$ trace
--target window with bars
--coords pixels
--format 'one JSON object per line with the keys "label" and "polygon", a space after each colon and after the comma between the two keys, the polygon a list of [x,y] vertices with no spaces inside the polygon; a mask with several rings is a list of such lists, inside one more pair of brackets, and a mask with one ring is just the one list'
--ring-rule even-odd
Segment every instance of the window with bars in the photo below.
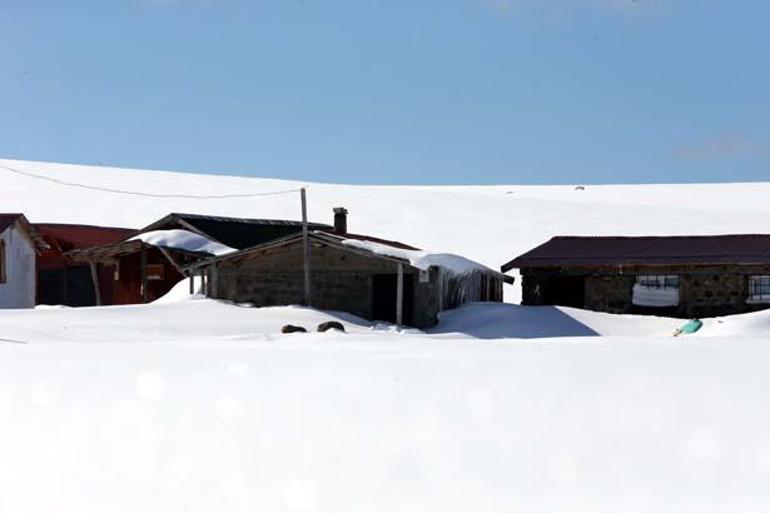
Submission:
{"label": "window with bars", "polygon": [[650,289],[679,289],[680,279],[678,275],[641,275],[637,277],[637,285],[643,288]]}
{"label": "window with bars", "polygon": [[752,302],[757,302],[770,303],[770,275],[753,275],[749,277],[749,296],[748,300]]}

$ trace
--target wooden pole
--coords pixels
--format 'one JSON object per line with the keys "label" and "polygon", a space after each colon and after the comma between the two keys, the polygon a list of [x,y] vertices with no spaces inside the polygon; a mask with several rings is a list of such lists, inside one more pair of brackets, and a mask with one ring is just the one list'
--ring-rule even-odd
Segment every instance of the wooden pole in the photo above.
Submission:
{"label": "wooden pole", "polygon": [[300,192],[301,192],[302,227],[303,247],[304,289],[304,298],[306,306],[311,306],[311,301],[312,297],[311,290],[311,260],[307,214],[307,208],[306,189],[303,187]]}
{"label": "wooden pole", "polygon": [[403,303],[404,285],[404,281],[403,264],[399,263],[397,273],[397,287],[396,310],[396,323],[399,328],[403,325]]}
{"label": "wooden pole", "polygon": [[141,260],[141,290],[142,302],[147,303],[148,296],[147,283],[147,273],[146,269],[147,263],[147,255],[146,246],[143,244],[141,248],[140,256]]}
{"label": "wooden pole", "polygon": [[102,305],[102,300],[99,279],[98,273],[97,266],[93,261],[89,261],[89,265],[93,284],[95,293],[95,299],[97,307]]}
{"label": "wooden pole", "polygon": [[189,291],[190,295],[194,295],[194,275],[196,274],[192,270],[189,274]]}
{"label": "wooden pole", "polygon": [[209,279],[210,283],[209,286],[209,297],[216,299],[218,298],[218,269],[216,264],[212,263],[209,267]]}

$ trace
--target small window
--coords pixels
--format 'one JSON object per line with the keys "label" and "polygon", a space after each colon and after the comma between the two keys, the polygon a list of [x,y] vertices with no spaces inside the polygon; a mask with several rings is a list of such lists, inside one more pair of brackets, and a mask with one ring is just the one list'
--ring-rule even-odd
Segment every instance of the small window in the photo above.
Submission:
{"label": "small window", "polygon": [[6,260],[5,241],[0,239],[0,283],[6,283]]}
{"label": "small window", "polygon": [[748,302],[761,303],[770,303],[770,275],[753,275],[749,277],[749,293]]}
{"label": "small window", "polygon": [[146,276],[147,280],[154,281],[161,281],[165,279],[165,266],[162,264],[148,264],[146,267]]}

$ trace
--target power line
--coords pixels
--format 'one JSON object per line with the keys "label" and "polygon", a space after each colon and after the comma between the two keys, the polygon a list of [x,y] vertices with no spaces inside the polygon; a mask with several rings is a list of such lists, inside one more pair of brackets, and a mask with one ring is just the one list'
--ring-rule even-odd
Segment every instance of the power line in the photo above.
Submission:
{"label": "power line", "polygon": [[12,339],[0,338],[0,342],[4,342],[16,344],[28,344],[28,342],[19,340]]}
{"label": "power line", "polygon": [[265,192],[261,193],[239,194],[207,195],[183,194],[166,194],[118,189],[65,181],[50,177],[36,174],[24,171],[0,164],[0,167],[10,172],[27,177],[48,181],[59,185],[111,193],[127,195],[157,198],[196,199],[218,199],[247,198],[265,196],[269,196],[299,192],[301,188]]}

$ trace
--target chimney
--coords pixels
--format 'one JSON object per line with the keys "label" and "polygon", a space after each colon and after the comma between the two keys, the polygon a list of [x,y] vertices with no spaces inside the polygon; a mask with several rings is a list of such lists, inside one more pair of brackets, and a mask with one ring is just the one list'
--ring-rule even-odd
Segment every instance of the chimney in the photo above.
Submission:
{"label": "chimney", "polygon": [[346,208],[341,207],[333,208],[334,216],[334,233],[339,235],[343,235],[347,233],[347,216],[348,212]]}

